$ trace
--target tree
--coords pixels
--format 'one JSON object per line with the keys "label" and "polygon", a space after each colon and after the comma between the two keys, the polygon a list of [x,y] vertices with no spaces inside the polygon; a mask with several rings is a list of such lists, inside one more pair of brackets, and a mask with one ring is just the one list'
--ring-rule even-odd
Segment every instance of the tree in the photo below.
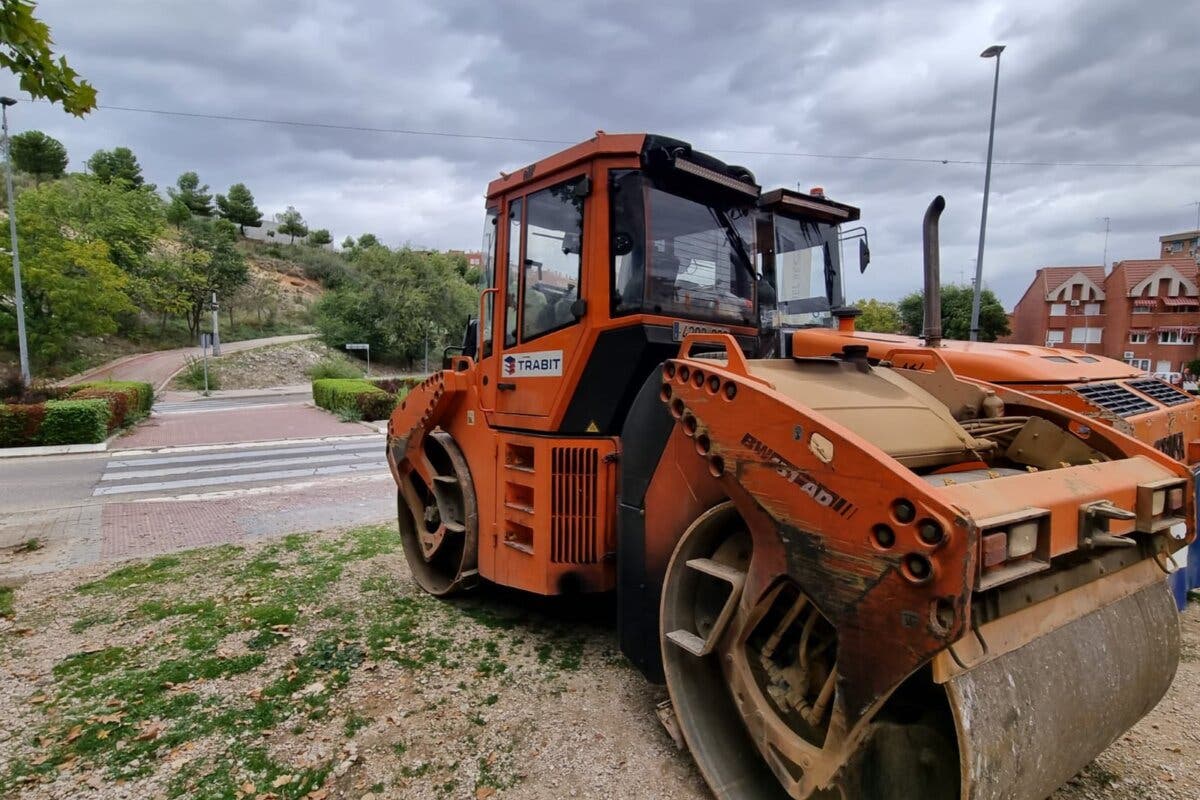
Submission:
{"label": "tree", "polygon": [[341,246],[342,250],[348,251],[354,249],[356,243],[353,237],[348,236],[342,241]]}
{"label": "tree", "polygon": [[249,270],[244,257],[236,247],[236,228],[229,220],[193,218],[185,229],[182,239],[183,246],[179,260],[191,259],[191,275],[184,283],[189,291],[187,317],[189,331],[193,337],[198,334],[202,317],[210,302],[212,293],[216,292],[220,302],[231,299],[236,291],[249,279]]}
{"label": "tree", "polygon": [[65,172],[68,162],[67,152],[62,143],[40,131],[32,130],[11,137],[11,156],[16,169],[34,175],[38,184],[44,179],[61,177]]}
{"label": "tree", "polygon": [[3,0],[0,4],[0,66],[18,75],[20,88],[34,97],[61,103],[65,111],[80,117],[96,107],[96,89],[71,68],[64,57],[56,57],[51,48],[52,42],[49,27],[34,16],[34,3],[27,0]]}
{"label": "tree", "polygon": [[236,183],[231,186],[227,195],[216,195],[216,202],[219,216],[237,225],[240,233],[245,236],[245,226],[260,227],[262,223],[262,212],[256,207],[254,197],[248,188],[242,183]]}
{"label": "tree", "polygon": [[326,229],[317,229],[309,233],[307,240],[310,245],[319,247],[331,244],[333,240],[331,233]]}
{"label": "tree", "polygon": [[303,237],[307,235],[308,229],[299,211],[292,206],[288,206],[284,212],[276,215],[276,221],[279,223],[278,228],[279,233],[290,236],[289,244],[294,243],[295,237],[298,236]]}
{"label": "tree", "polygon": [[373,247],[382,246],[380,241],[373,233],[364,233],[358,238],[357,246],[361,249],[367,249]]}
{"label": "tree", "polygon": [[[973,293],[972,287],[964,285],[944,285],[942,289],[941,303],[943,336],[948,339],[968,340],[970,332],[970,322]],[[981,294],[980,319],[980,341],[994,341],[999,337],[1010,333],[1008,319],[1001,303],[991,290],[985,288]],[[923,291],[918,290],[904,297],[897,306],[906,332],[912,335],[921,335],[923,331],[924,303]]]}
{"label": "tree", "polygon": [[856,329],[865,331],[885,333],[898,333],[901,329],[902,323],[896,303],[871,299],[857,300],[854,304],[862,313],[856,320]]}
{"label": "tree", "polygon": [[72,175],[65,178],[22,193],[19,212],[22,231],[48,239],[52,237],[103,242],[108,249],[112,262],[131,275],[138,275],[145,265],[147,256],[155,246],[164,223],[163,201],[148,188],[129,190],[124,182],[107,183],[90,176]]}
{"label": "tree", "polygon": [[176,226],[177,230],[182,230],[182,225],[192,218],[192,212],[182,197],[178,196],[174,196],[168,205],[166,211],[166,221]]}
{"label": "tree", "polygon": [[207,184],[201,186],[197,173],[189,171],[181,174],[177,180],[176,187],[167,188],[168,194],[172,200],[181,199],[190,213],[197,216],[208,217],[213,213],[212,198]]}
{"label": "tree", "polygon": [[[37,363],[46,364],[69,355],[76,337],[116,333],[120,317],[137,311],[130,296],[132,277],[115,262],[112,244],[95,235],[94,228],[78,218],[63,220],[68,180],[26,190],[17,200],[17,213],[22,222],[19,234],[23,278],[25,319],[32,357]],[[0,345],[15,348],[15,306],[10,295],[0,292]],[[12,286],[11,260],[0,259],[0,285]],[[5,228],[2,241],[5,248],[12,248]]]}
{"label": "tree", "polygon": [[96,151],[87,162],[87,167],[92,174],[103,182],[110,183],[117,181],[124,181],[131,187],[141,187],[144,182],[141,167],[132,151],[126,147],[118,147],[108,151],[102,150]]}
{"label": "tree", "polygon": [[[465,283],[450,260],[444,254],[419,252],[408,248],[393,251],[380,246],[360,251],[355,267],[341,284],[327,292],[318,303],[316,311],[318,329],[326,343],[340,348],[345,342],[366,342],[380,358],[414,359],[423,353],[425,330],[453,331],[451,336],[458,338],[464,321],[477,306],[477,291]],[[430,342],[440,347],[442,342]]]}

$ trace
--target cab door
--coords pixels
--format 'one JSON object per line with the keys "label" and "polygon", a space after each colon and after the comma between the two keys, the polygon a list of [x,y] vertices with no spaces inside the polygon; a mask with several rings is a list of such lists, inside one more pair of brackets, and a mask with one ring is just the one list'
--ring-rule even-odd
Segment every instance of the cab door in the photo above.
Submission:
{"label": "cab door", "polygon": [[503,332],[491,372],[495,392],[494,409],[500,413],[545,417],[552,413],[557,399],[564,391],[564,376],[572,374],[583,327],[580,323],[586,307],[580,297],[584,244],[584,206],[592,181],[582,173],[508,200],[506,215],[506,274],[503,295]]}

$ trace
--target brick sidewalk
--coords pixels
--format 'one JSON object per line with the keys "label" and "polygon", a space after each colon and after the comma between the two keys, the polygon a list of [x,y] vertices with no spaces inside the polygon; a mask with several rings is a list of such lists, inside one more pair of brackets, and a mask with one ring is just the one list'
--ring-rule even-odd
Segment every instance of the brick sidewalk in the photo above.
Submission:
{"label": "brick sidewalk", "polygon": [[130,435],[120,437],[112,442],[109,450],[187,445],[220,444],[283,439],[362,435],[369,433],[369,429],[358,423],[343,423],[330,413],[305,405],[290,404],[246,409],[233,409],[194,414],[173,414],[152,417],[138,426]]}
{"label": "brick sidewalk", "polygon": [[332,481],[318,486],[298,487],[293,490],[206,500],[177,500],[110,503],[104,506],[101,526],[102,536],[97,555],[100,560],[142,557],[183,549],[236,542],[251,538],[380,522],[393,524],[396,510],[395,489],[390,475],[376,475],[365,479]]}

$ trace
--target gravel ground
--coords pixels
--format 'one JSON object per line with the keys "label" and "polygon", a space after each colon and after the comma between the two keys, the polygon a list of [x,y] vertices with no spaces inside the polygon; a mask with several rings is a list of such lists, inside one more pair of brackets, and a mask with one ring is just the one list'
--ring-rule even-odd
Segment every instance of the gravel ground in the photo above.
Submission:
{"label": "gravel ground", "polygon": [[[78,569],[33,579],[15,591],[13,618],[0,621],[0,795],[28,798],[157,798],[164,797],[426,799],[611,797],[698,800],[710,797],[687,755],[676,750],[652,713],[664,691],[648,684],[617,653],[609,603],[593,598],[565,604],[492,588],[465,600],[439,602],[415,590],[391,529],[373,527],[199,550],[113,567]],[[1171,692],[1155,711],[1054,796],[1053,800],[1195,800],[1200,788],[1200,604],[1183,615],[1185,658]]]}
{"label": "gravel ground", "polygon": [[[221,390],[261,389],[308,383],[310,379],[308,370],[322,360],[329,358],[350,362],[345,355],[314,339],[265,347],[227,355],[212,360],[213,365],[219,370]],[[189,389],[176,378],[170,388],[185,390]]]}

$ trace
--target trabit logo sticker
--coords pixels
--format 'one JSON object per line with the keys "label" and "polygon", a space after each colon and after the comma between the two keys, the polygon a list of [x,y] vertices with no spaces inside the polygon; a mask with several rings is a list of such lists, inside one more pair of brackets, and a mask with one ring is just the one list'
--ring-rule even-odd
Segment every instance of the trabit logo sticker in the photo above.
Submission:
{"label": "trabit logo sticker", "polygon": [[561,376],[563,365],[563,355],[561,350],[512,354],[504,357],[503,362],[504,375],[514,377],[528,377]]}

